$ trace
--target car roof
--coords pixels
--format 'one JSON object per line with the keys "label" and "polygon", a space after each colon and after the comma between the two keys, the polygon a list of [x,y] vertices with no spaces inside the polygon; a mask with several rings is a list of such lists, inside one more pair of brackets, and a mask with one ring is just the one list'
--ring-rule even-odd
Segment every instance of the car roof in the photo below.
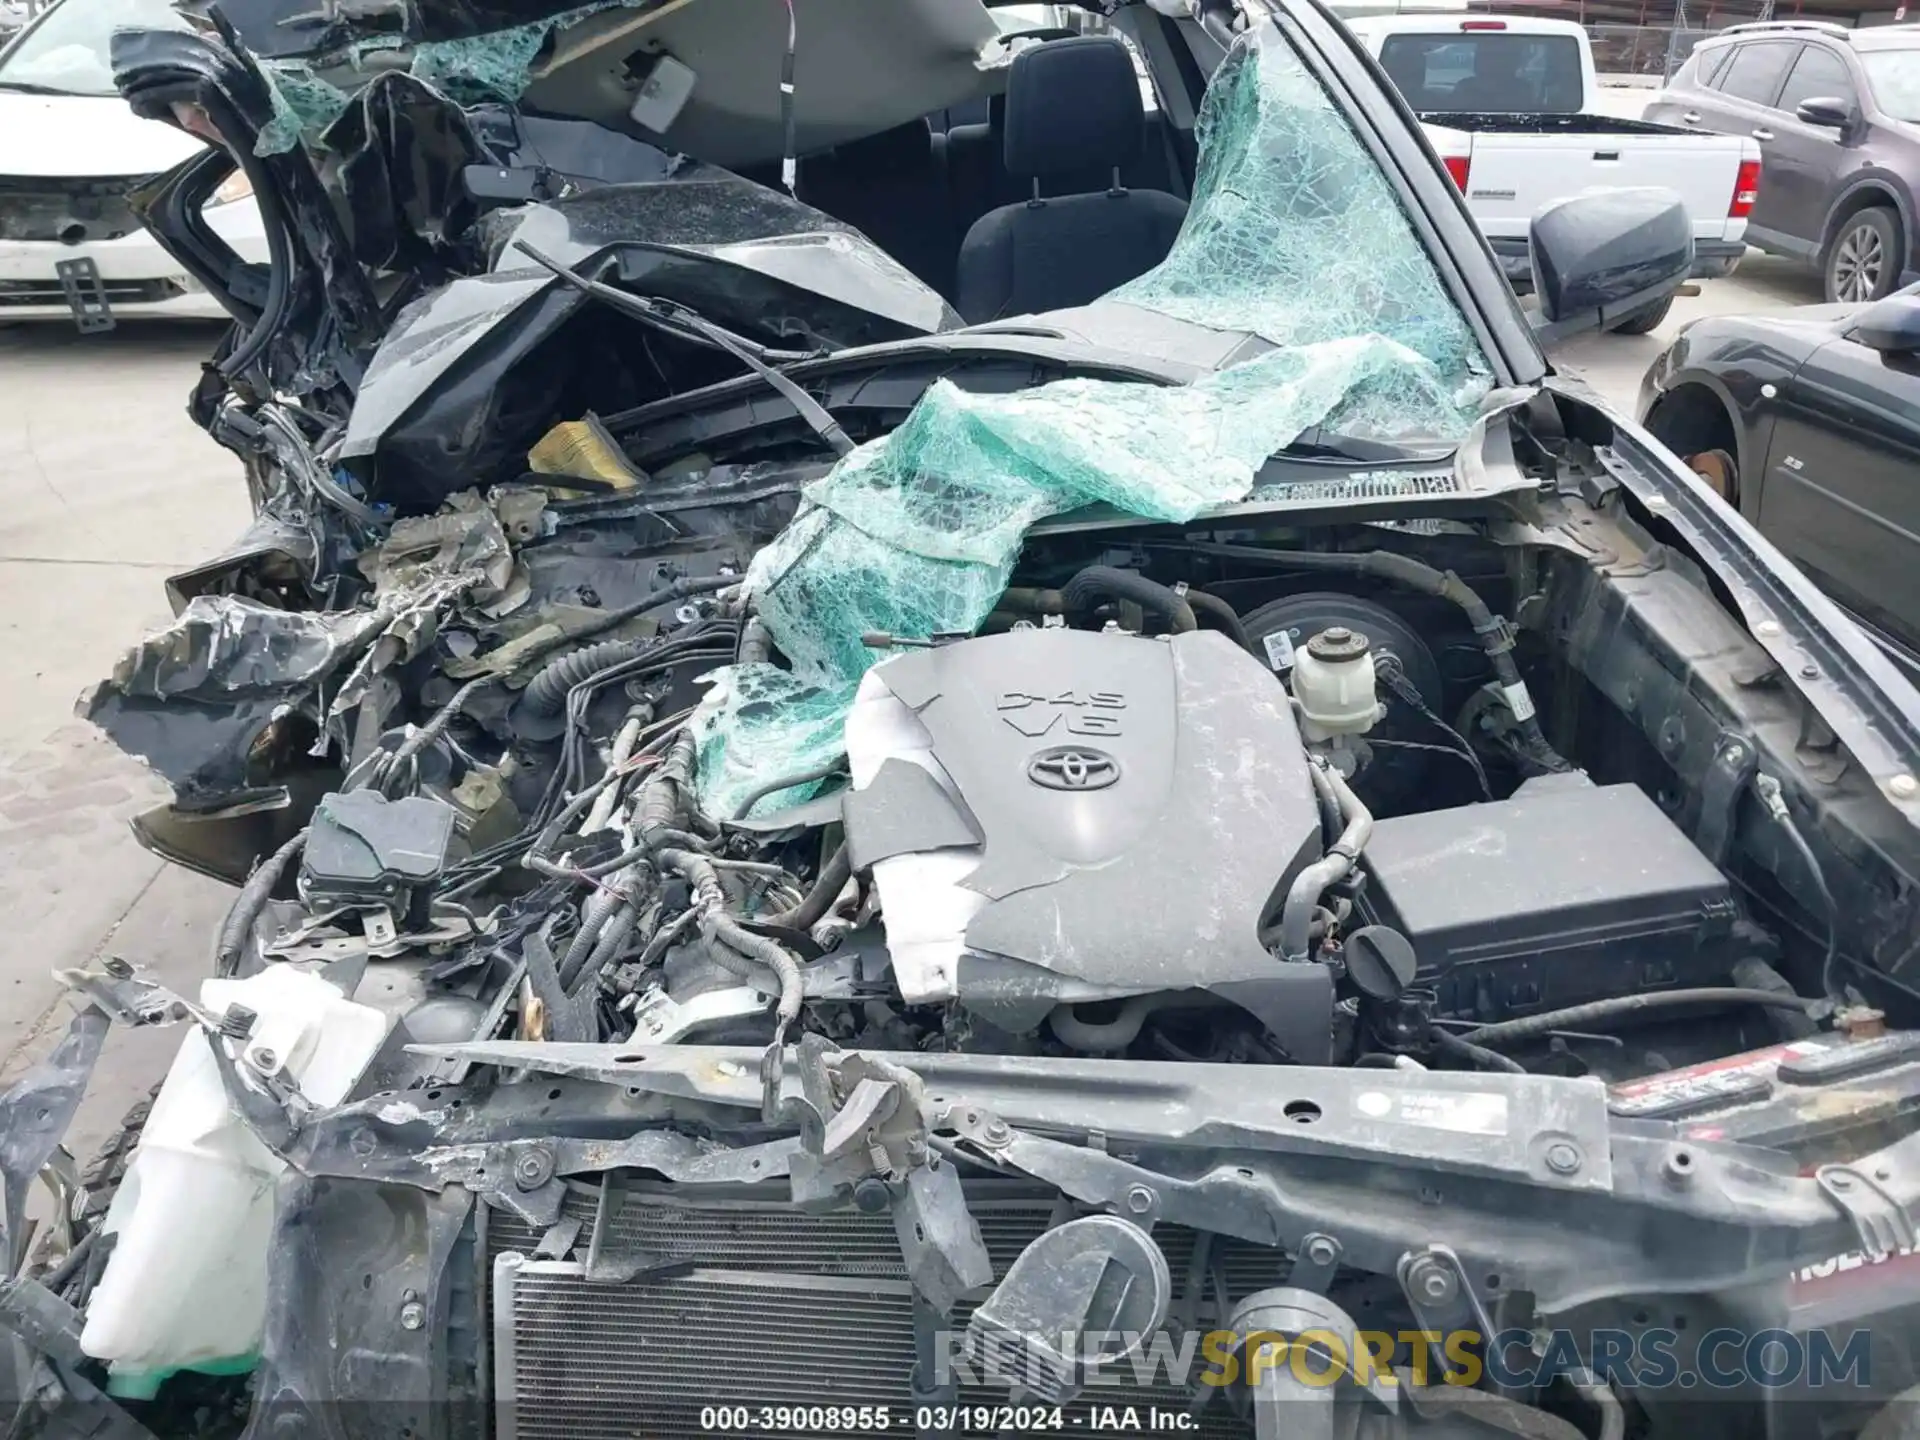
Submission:
{"label": "car roof", "polygon": [[1920,24],[1900,24],[1862,28],[1847,27],[1834,22],[1807,20],[1752,22],[1732,26],[1701,41],[1695,47],[1696,52],[1758,39],[1824,39],[1844,44],[1858,51],[1907,49],[1920,48]]}
{"label": "car roof", "polygon": [[1585,35],[1585,28],[1575,21],[1523,16],[1496,16],[1446,11],[1385,16],[1357,16],[1346,20],[1347,26],[1360,35],[1404,34],[1501,33],[1544,35],[1563,35],[1578,38]]}

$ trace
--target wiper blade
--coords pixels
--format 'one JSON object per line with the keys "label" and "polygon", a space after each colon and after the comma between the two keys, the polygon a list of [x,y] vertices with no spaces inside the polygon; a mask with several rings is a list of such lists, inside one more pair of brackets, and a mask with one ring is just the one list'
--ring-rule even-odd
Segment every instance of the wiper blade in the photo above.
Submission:
{"label": "wiper blade", "polygon": [[81,93],[33,82],[6,80],[0,80],[0,90],[39,95],[60,96],[77,94]]}
{"label": "wiper blade", "polygon": [[1290,458],[1388,464],[1442,460],[1452,453],[1448,448],[1417,449],[1389,442],[1376,441],[1325,430],[1322,426],[1310,426],[1275,454]]}
{"label": "wiper blade", "polygon": [[646,324],[681,338],[706,343],[733,355],[788,401],[824,442],[844,457],[856,447],[836,420],[810,394],[768,361],[777,355],[790,359],[814,358],[806,354],[770,351],[713,323],[687,307],[656,298],[635,296],[584,276],[519,240],[515,247],[578,290]]}

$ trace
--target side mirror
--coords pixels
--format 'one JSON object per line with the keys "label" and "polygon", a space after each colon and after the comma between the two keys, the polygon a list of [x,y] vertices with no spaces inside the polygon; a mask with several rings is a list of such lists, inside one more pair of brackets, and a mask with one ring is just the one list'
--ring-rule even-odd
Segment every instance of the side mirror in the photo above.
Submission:
{"label": "side mirror", "polygon": [[1882,354],[1908,354],[1920,350],[1920,294],[1905,291],[1873,303],[1860,312],[1849,333],[1849,338]]}
{"label": "side mirror", "polygon": [[1845,131],[1851,128],[1856,117],[1854,107],[1843,99],[1832,97],[1813,97],[1800,102],[1795,111],[1796,118],[1807,124]]}
{"label": "side mirror", "polygon": [[1669,188],[1651,187],[1586,192],[1549,205],[1536,214],[1530,225],[1529,246],[1535,292],[1540,301],[1535,334],[1544,341],[1606,326],[1671,295],[1690,276],[1694,262],[1693,226],[1680,196]]}

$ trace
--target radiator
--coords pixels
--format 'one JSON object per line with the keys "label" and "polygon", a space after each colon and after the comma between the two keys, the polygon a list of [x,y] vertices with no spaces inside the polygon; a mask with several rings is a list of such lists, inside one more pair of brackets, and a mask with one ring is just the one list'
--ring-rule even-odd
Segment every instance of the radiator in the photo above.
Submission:
{"label": "radiator", "polygon": [[[588,1282],[583,1264],[596,1201],[588,1194],[570,1196],[566,1215],[584,1222],[572,1258],[535,1259],[539,1232],[500,1212],[489,1212],[487,1246],[490,1259],[497,1440],[654,1440],[709,1436],[701,1411],[711,1406],[888,1406],[894,1433],[912,1434],[910,1378],[914,1362],[913,1299],[889,1216],[846,1211],[813,1216],[747,1190],[692,1200],[667,1188],[635,1186],[607,1227],[602,1250],[615,1257],[640,1253],[676,1269],[661,1277],[616,1284]],[[999,1185],[982,1185],[968,1194],[998,1277],[1054,1216],[1052,1198]],[[1216,1240],[1212,1279],[1202,1276],[1197,1290],[1210,1298],[1221,1283],[1234,1297],[1280,1283],[1288,1264],[1277,1251]],[[1190,1398],[1184,1389],[1128,1385],[1089,1388],[1083,1402],[1184,1412]],[[1187,1291],[1196,1235],[1164,1226],[1156,1231],[1174,1274],[1177,1312]],[[1251,1434],[1216,1404],[1189,1435],[1231,1440]],[[963,1386],[962,1404],[1005,1404],[1005,1390]],[[1194,1303],[1187,1317],[1204,1329],[1216,1318],[1211,1300]],[[962,1330],[971,1305],[962,1302],[948,1324]],[[872,1437],[874,1430],[814,1430],[808,1433]]]}

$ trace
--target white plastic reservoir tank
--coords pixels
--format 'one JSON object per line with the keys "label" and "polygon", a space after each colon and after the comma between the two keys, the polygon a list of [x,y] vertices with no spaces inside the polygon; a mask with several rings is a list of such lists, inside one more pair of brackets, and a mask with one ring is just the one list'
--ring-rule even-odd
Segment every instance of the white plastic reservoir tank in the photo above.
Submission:
{"label": "white plastic reservoir tank", "polygon": [[[118,1238],[90,1305],[80,1344],[88,1355],[109,1362],[109,1391],[125,1397],[148,1396],[173,1371],[187,1367],[225,1374],[252,1368],[264,1330],[267,1268],[276,1181],[286,1167],[232,1110],[210,1047],[215,1041],[197,1026],[188,1032],[151,1110],[104,1224]],[[255,1071],[280,1073],[316,1106],[335,1106],[344,1099],[384,1039],[387,1021],[380,1011],[346,1000],[334,986],[313,974],[283,964],[244,979],[208,979],[201,986],[200,1004],[216,1017],[241,1004],[259,1017],[244,1047]]]}

